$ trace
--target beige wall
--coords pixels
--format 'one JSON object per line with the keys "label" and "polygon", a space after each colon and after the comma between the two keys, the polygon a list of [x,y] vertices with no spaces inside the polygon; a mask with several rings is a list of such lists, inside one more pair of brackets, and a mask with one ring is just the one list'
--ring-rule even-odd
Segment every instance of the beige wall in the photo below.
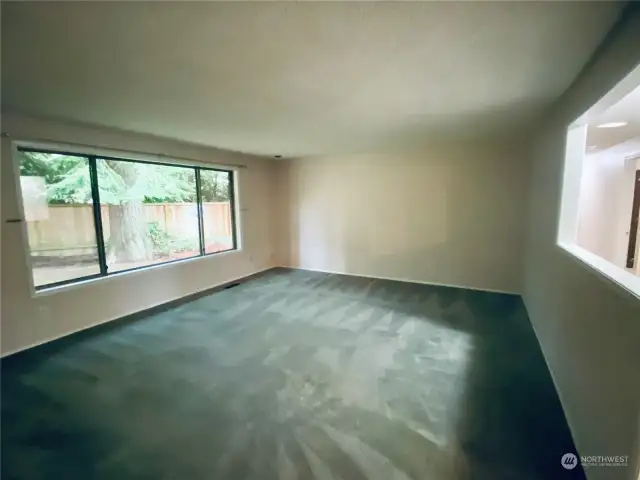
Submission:
{"label": "beige wall", "polygon": [[595,60],[573,86],[550,115],[538,136],[533,154],[529,225],[525,271],[524,298],[530,316],[556,384],[580,455],[630,455],[630,468],[592,468],[586,471],[590,480],[635,480],[638,461],[638,436],[640,404],[640,301],[618,287],[608,283],[556,246],[556,236],[567,125],[596,102],[640,61],[640,11],[636,8],[635,13],[611,34]]}
{"label": "beige wall", "polygon": [[580,246],[624,269],[626,261],[635,177],[636,164],[635,160],[626,161],[626,156],[614,151],[607,151],[585,156],[580,193],[578,229],[576,243]]}
{"label": "beige wall", "polygon": [[239,216],[242,250],[155,268],[89,283],[35,298],[31,296],[22,227],[19,223],[5,223],[7,219],[21,217],[17,201],[16,185],[11,158],[11,140],[3,138],[1,164],[2,253],[1,274],[2,278],[1,321],[2,330],[1,349],[3,355],[159,304],[274,266],[276,262],[274,244],[275,228],[270,220],[274,215],[274,161],[228,152],[200,147],[152,137],[25,118],[3,116],[3,131],[9,132],[13,138],[44,139],[81,143],[104,147],[150,152],[160,152],[176,158],[186,158],[216,163],[245,164],[249,167],[238,170],[238,186]]}
{"label": "beige wall", "polygon": [[323,157],[293,160],[282,166],[283,207],[288,210],[288,244],[282,256],[285,263],[295,267],[511,292],[520,292],[527,166],[522,157],[520,147],[508,148],[482,144],[469,144],[462,146],[433,148],[422,153]]}

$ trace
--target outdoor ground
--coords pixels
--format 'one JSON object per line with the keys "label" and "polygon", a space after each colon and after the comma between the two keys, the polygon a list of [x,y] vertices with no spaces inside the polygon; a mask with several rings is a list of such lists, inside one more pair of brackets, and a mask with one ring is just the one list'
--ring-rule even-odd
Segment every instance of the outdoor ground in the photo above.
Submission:
{"label": "outdoor ground", "polygon": [[[72,279],[80,278],[98,274],[100,271],[97,263],[85,263],[74,265],[55,265],[37,266],[33,268],[34,284],[37,286],[47,285]],[[174,254],[170,257],[162,257],[151,261],[135,262],[121,262],[109,265],[108,271],[112,273],[114,272],[158,264],[169,261],[197,257],[200,251],[187,251]],[[207,245],[206,253],[214,253],[222,251],[229,250],[230,246],[218,243]]]}

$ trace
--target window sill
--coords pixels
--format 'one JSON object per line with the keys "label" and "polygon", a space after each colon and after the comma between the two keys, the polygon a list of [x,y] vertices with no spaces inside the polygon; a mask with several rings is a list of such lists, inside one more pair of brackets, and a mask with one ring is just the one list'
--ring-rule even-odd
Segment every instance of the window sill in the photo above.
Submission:
{"label": "window sill", "polygon": [[213,258],[218,258],[241,252],[243,249],[237,248],[220,252],[210,253],[164,263],[151,265],[131,270],[127,270],[120,272],[116,272],[105,276],[97,277],[57,286],[37,290],[32,287],[32,298],[37,298],[54,294],[99,283],[102,283],[125,277],[131,277],[148,272],[152,270],[159,270],[164,268],[168,268],[193,262]]}
{"label": "window sill", "polygon": [[593,273],[602,280],[619,290],[622,289],[640,300],[640,278],[633,274],[586,250],[574,244],[560,243],[557,245],[572,258]]}

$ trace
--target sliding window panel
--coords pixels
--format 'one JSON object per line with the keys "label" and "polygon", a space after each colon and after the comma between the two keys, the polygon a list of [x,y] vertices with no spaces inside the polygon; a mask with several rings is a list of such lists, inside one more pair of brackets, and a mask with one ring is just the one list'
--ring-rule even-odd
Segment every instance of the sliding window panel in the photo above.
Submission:
{"label": "sliding window panel", "polygon": [[200,245],[195,168],[170,165],[98,158],[97,171],[106,260],[108,273],[134,269],[200,255]]}
{"label": "sliding window panel", "polygon": [[48,286],[59,285],[99,275],[100,271],[96,233],[92,202],[91,179],[88,157],[82,156],[19,149],[21,194],[28,236],[28,246],[34,286],[38,289]]}
{"label": "sliding window panel", "polygon": [[202,204],[205,254],[231,250],[235,249],[235,231],[233,205],[233,172],[227,171],[200,169],[200,191],[202,199]]}

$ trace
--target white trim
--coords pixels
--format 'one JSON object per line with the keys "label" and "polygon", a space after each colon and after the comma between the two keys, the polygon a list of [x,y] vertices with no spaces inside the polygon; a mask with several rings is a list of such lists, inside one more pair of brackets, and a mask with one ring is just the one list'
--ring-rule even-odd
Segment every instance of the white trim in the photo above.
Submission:
{"label": "white trim", "polygon": [[[577,244],[577,238],[583,170],[586,154],[588,124],[598,120],[598,116],[617,103],[640,85],[640,66],[638,66],[584,113],[567,127],[563,176],[556,234],[556,245],[563,253],[568,255],[610,286],[640,298],[640,277],[588,251]],[[624,145],[635,148],[636,141],[632,140],[611,147],[604,151],[613,151]],[[619,155],[627,156],[628,152]]]}
{"label": "white trim", "polygon": [[439,286],[470,290],[504,294],[521,296],[521,293],[513,291],[509,291],[497,289],[485,288],[443,283],[430,281],[425,281],[396,277],[391,277],[352,273],[338,271],[290,266],[281,265],[280,268],[288,268],[298,270],[303,270],[324,273],[350,276],[395,281],[410,283],[415,283],[425,285]]}
{"label": "white trim", "polygon": [[579,246],[575,244],[567,244],[561,243],[557,245],[563,253],[567,254],[578,263],[604,282],[611,287],[615,287],[619,291],[622,289],[640,300],[640,278]]}
{"label": "white trim", "polygon": [[8,352],[2,352],[0,358],[4,358],[9,356],[56,340],[97,326],[121,319],[130,315],[145,311],[182,298],[199,293],[206,290],[218,287],[225,284],[243,279],[277,267],[273,266],[269,266],[259,270],[226,280],[220,282],[197,290],[189,294],[178,297],[168,300],[164,300],[139,310],[134,311],[127,314],[88,325],[82,327],[53,337],[30,344]]}
{"label": "white trim", "polygon": [[559,210],[557,229],[557,242],[574,242],[577,236],[580,207],[580,194],[582,183],[584,161],[587,136],[587,124],[575,126],[570,126],[567,131],[565,143],[565,157],[562,180],[561,200]]}

